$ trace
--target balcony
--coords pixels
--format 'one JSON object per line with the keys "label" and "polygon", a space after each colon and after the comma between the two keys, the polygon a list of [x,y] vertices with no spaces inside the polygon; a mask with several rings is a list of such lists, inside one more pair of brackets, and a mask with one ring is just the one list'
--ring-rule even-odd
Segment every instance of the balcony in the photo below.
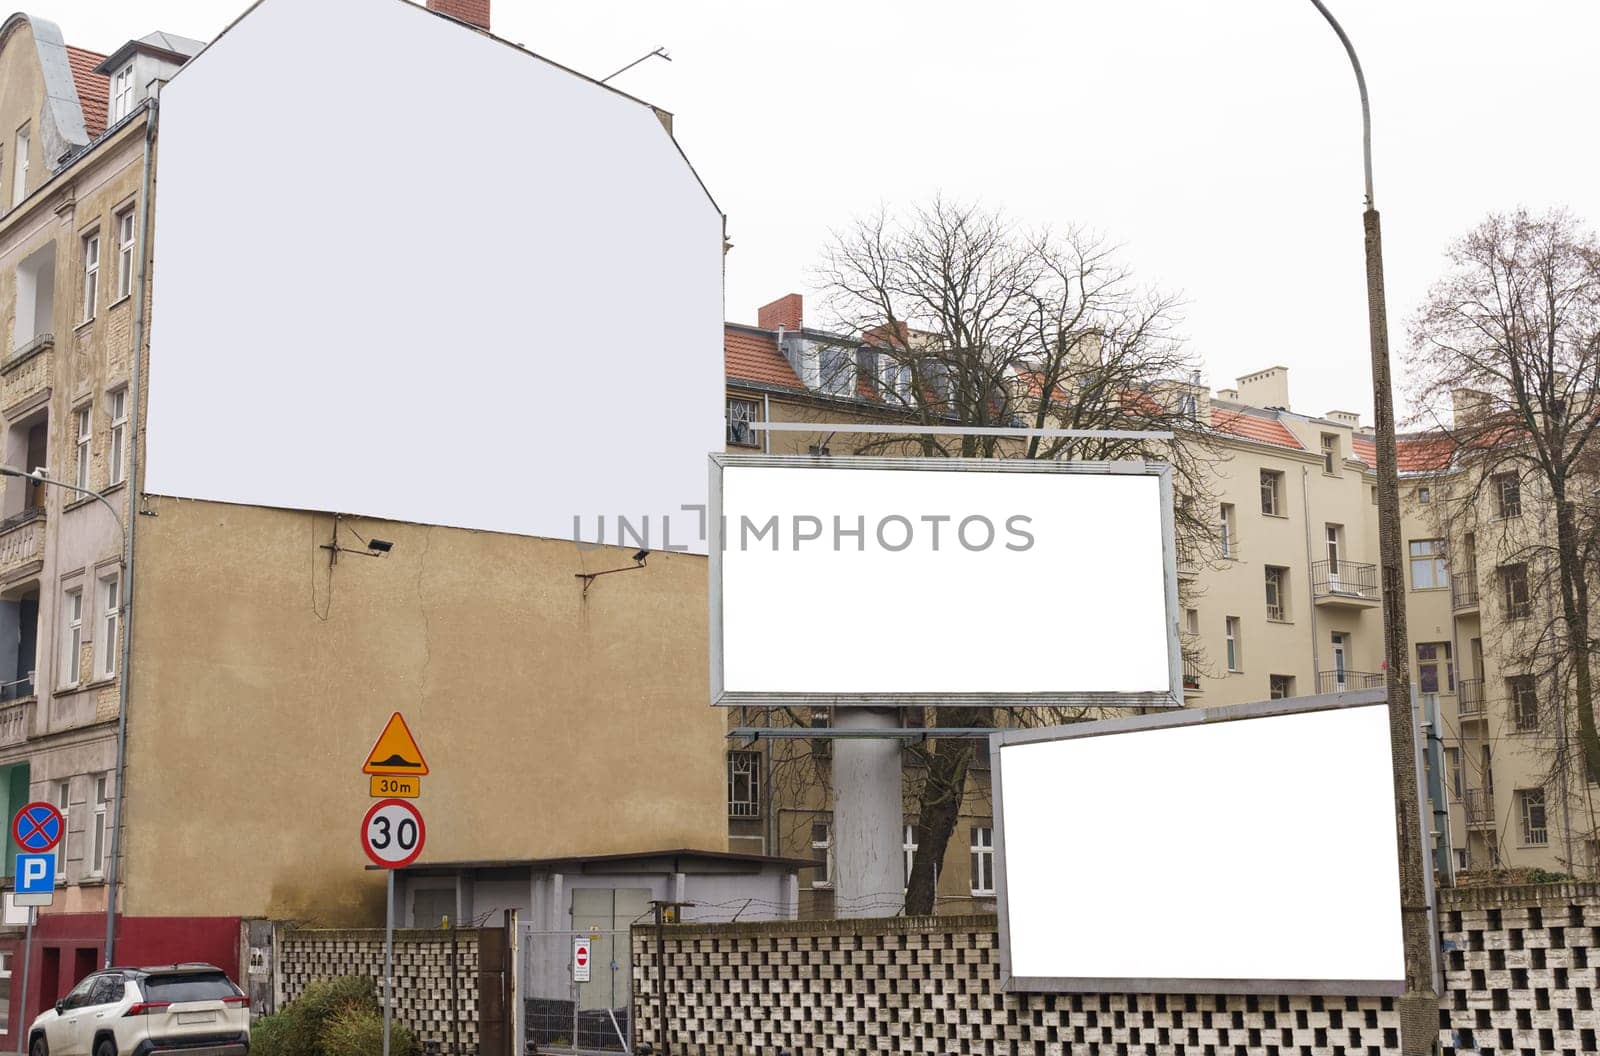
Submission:
{"label": "balcony", "polygon": [[1318,693],[1346,692],[1372,688],[1380,688],[1386,685],[1385,675],[1381,672],[1360,672],[1346,669],[1322,671],[1318,673]]}
{"label": "balcony", "polygon": [[1183,662],[1183,689],[1186,696],[1200,693],[1200,671],[1197,663],[1193,660],[1186,657]]}
{"label": "balcony", "polygon": [[1476,612],[1479,608],[1479,593],[1476,572],[1472,570],[1464,574],[1451,576],[1451,587],[1452,609],[1458,613]]}
{"label": "balcony", "polygon": [[36,336],[16,348],[0,365],[0,409],[10,409],[48,387],[52,376],[53,351],[55,342],[54,334],[44,333]]}
{"label": "balcony", "polygon": [[27,507],[17,514],[0,522],[0,580],[4,580],[33,562],[42,562],[45,534],[45,512],[43,507]]}
{"label": "balcony", "polygon": [[[12,697],[6,699],[16,701],[0,707],[0,747],[10,747],[22,744],[27,740],[33,710],[37,701],[33,698],[33,690],[32,679],[24,680],[26,685],[26,693],[18,695],[24,699]],[[4,688],[8,690],[21,683],[7,683]]]}
{"label": "balcony", "polygon": [[1458,685],[1458,715],[1462,721],[1481,721],[1486,715],[1486,707],[1484,695],[1484,680],[1480,678],[1460,679]]}
{"label": "balcony", "polygon": [[1345,561],[1334,562],[1325,560],[1312,564],[1312,591],[1315,604],[1329,608],[1366,609],[1377,606],[1382,602],[1377,565]]}
{"label": "balcony", "polygon": [[1192,579],[1197,577],[1199,573],[1199,562],[1190,554],[1180,551],[1177,557],[1176,564],[1177,575],[1182,579]]}
{"label": "balcony", "polygon": [[1470,828],[1494,828],[1494,817],[1492,796],[1486,788],[1466,789],[1462,799],[1466,825]]}

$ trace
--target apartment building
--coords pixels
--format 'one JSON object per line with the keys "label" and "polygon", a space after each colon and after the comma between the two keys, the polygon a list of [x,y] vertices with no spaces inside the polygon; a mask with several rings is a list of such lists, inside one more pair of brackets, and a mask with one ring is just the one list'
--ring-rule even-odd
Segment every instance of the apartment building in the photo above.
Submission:
{"label": "apartment building", "polygon": [[[1186,399],[1194,414],[1194,439],[1210,446],[1211,477],[1205,519],[1215,527],[1212,545],[1181,556],[1179,569],[1185,705],[1211,706],[1381,686],[1385,677],[1377,545],[1376,451],[1372,433],[1348,410],[1309,414],[1291,409],[1288,369],[1277,365],[1239,378],[1235,386],[1215,391],[1178,381],[1161,398]],[[1530,604],[1525,576],[1487,564],[1460,515],[1443,528],[1439,512],[1451,493],[1452,453],[1437,435],[1403,435],[1399,448],[1412,680],[1422,704],[1438,715],[1454,869],[1533,867],[1590,876],[1594,839],[1589,790],[1574,775],[1560,794],[1543,775],[1550,767],[1549,689],[1517,668],[1497,627]],[[838,339],[804,325],[802,297],[792,294],[760,309],[756,326],[728,323],[725,332],[728,451],[847,455],[868,437],[829,433],[824,422],[890,421],[865,355],[824,370],[809,367],[823,349],[838,349]],[[810,883],[827,892],[828,820],[825,741],[814,742],[821,763],[802,759],[807,749],[759,742],[729,750],[729,831],[732,844],[822,860]],[[960,911],[991,897],[992,830],[986,772],[972,774],[961,825],[951,840],[938,885],[941,910]],[[816,431],[764,433],[750,425],[764,420],[819,423]],[[1515,517],[1524,500],[1509,483],[1494,499]],[[1557,816],[1558,798],[1580,852],[1567,856]],[[904,842],[908,859],[917,839],[909,814]],[[820,896],[810,909],[824,915],[831,905]],[[765,716],[737,716],[737,721],[759,726]],[[1483,516],[1504,520],[1500,508]]]}
{"label": "apartment building", "polygon": [[[239,971],[242,920],[265,918],[367,926],[382,920],[383,890],[357,840],[370,791],[360,763],[391,712],[403,709],[427,754],[427,846],[420,864],[563,861],[674,850],[725,852],[721,718],[707,707],[705,555],[577,544],[573,511],[556,512],[532,479],[556,463],[614,510],[671,474],[704,484],[703,453],[717,443],[718,364],[703,338],[719,326],[723,218],[681,153],[660,111],[488,34],[488,2],[353,0],[332,11],[308,0],[262,0],[210,45],[156,32],[104,55],[66,46],[53,23],[13,14],[0,35],[0,304],[9,343],[0,359],[0,424],[6,467],[0,499],[0,814],[31,800],[55,801],[68,816],[54,905],[38,912],[28,993],[19,992],[23,913],[0,920],[0,1042],[107,957],[108,908],[115,907],[115,959],[124,964],[206,959]],[[473,309],[501,339],[485,340],[447,312],[421,349],[402,345],[425,321],[393,294],[307,322],[308,291],[252,280],[226,324],[207,331],[199,363],[183,358],[181,326],[161,327],[162,303],[180,304],[178,276],[214,273],[215,256],[192,249],[208,228],[161,222],[180,195],[243,183],[227,166],[263,172],[282,144],[262,137],[261,109],[348,146],[343,125],[318,124],[346,105],[338,93],[379,83],[376,39],[400,42],[457,73],[413,86],[427,101],[505,129],[535,110],[549,155],[628,159],[584,197],[521,204],[528,217],[587,208],[594,217],[570,234],[548,222],[518,260],[527,271],[611,251],[631,263],[606,283],[629,333],[651,325],[655,343],[595,341],[596,362],[640,380],[641,397],[685,384],[697,423],[660,436],[652,454],[554,451],[529,431],[527,449],[475,450],[474,465],[419,471],[430,452],[409,449],[426,415],[478,415],[449,392],[507,372],[508,357],[557,363],[566,342],[523,349],[527,335],[553,332],[552,306],[520,304],[513,318]],[[313,347],[337,420],[318,419],[307,398],[246,410],[283,358],[243,360],[240,347],[267,326]],[[452,306],[489,285],[470,246],[457,255],[389,257],[383,265],[438,286],[465,281]],[[291,214],[254,229],[252,252],[281,259],[319,249],[326,229]],[[335,171],[372,187],[391,177],[403,141],[367,130],[369,141]],[[293,458],[295,436],[321,436],[359,416],[369,436],[333,446],[354,470]],[[538,512],[549,529],[484,525],[478,515],[484,494]],[[218,472],[157,489],[186,454],[225,451]],[[667,264],[694,279],[693,302],[665,311],[655,302]],[[262,472],[242,469],[254,446],[289,489],[279,502],[228,491],[262,487]],[[503,241],[503,225],[454,223],[477,207],[451,207],[448,237]],[[524,134],[476,144],[479,160],[513,171],[496,153],[528,148]],[[207,438],[177,420],[215,405],[227,421]],[[287,56],[303,62],[293,80],[317,105],[305,110],[280,84]],[[322,195],[344,209],[347,233],[373,218],[342,195]],[[404,321],[377,353],[366,339],[379,317]],[[490,93],[472,79],[481,67],[522,91]],[[383,471],[405,479],[405,490],[372,491]],[[427,358],[429,372],[394,367],[407,352]],[[226,385],[203,372],[214,363],[236,372]],[[427,516],[395,515],[419,495]],[[403,103],[374,122],[414,113]]]}

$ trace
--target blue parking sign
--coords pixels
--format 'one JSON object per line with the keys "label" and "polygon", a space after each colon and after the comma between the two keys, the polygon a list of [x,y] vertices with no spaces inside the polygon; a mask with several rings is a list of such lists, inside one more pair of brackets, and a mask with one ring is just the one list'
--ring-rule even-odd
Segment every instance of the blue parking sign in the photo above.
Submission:
{"label": "blue parking sign", "polygon": [[54,853],[18,853],[15,863],[15,888],[13,903],[20,906],[47,905],[53,900],[55,881],[56,857]]}

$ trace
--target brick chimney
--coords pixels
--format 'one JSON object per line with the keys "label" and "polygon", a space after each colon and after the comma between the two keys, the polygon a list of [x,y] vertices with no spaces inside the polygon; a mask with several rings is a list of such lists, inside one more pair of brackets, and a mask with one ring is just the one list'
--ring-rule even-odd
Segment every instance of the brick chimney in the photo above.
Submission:
{"label": "brick chimney", "polygon": [[428,10],[448,16],[486,31],[490,29],[490,0],[426,0],[426,6]]}
{"label": "brick chimney", "polygon": [[797,293],[790,293],[758,309],[758,326],[763,329],[772,330],[783,329],[790,332],[802,330],[803,316],[803,297]]}

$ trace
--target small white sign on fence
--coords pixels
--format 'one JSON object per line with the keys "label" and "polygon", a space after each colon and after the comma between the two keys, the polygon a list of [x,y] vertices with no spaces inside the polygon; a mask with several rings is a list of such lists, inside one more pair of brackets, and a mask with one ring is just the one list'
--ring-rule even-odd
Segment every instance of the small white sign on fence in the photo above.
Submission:
{"label": "small white sign on fence", "polygon": [[591,943],[589,937],[575,937],[573,941],[573,958],[572,962],[573,978],[575,982],[583,983],[590,981],[591,965]]}

